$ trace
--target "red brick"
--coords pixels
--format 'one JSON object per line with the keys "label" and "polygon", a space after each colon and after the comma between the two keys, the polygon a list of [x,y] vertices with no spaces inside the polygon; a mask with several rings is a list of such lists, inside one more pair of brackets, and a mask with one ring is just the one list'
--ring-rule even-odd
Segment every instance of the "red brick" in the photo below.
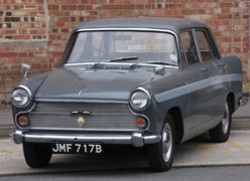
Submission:
{"label": "red brick", "polygon": [[2,57],[17,57],[17,53],[13,52],[2,52],[1,54],[0,52],[1,56]]}
{"label": "red brick", "polygon": [[219,6],[223,8],[228,7],[226,8],[230,7],[234,7],[234,3],[230,2],[226,2],[228,3],[220,3],[220,5]]}
{"label": "red brick", "polygon": [[[58,67],[60,65],[61,57],[70,33],[75,26],[82,22],[103,18],[146,16],[174,17],[195,19],[200,20],[208,24],[212,28],[217,40],[222,53],[239,55],[242,60],[244,66],[247,66],[250,59],[249,31],[250,3],[246,0],[242,1],[238,0],[227,1],[223,0],[126,0],[46,0],[48,6],[46,11],[43,9],[45,0],[0,0],[0,39],[4,39],[5,42],[17,42],[14,47],[0,42],[0,56],[2,61],[0,65],[0,78],[2,73],[12,78],[8,80],[2,77],[0,81],[7,85],[5,90],[0,89],[0,96],[7,96],[6,90],[10,90],[20,79],[20,63],[24,62],[32,64],[34,70],[32,74],[33,75]],[[244,75],[244,80],[249,82],[250,78]],[[9,65],[6,69],[2,69],[2,64]],[[48,16],[50,21],[47,21]]]}
{"label": "red brick", "polygon": [[27,40],[31,37],[28,35],[15,35],[14,34],[13,39],[20,40]]}

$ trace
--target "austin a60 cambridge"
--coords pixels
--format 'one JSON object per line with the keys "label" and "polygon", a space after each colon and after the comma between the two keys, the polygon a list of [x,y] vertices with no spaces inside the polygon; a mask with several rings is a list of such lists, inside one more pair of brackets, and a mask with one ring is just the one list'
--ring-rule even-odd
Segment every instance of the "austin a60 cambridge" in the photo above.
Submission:
{"label": "austin a60 cambridge", "polygon": [[53,71],[32,77],[27,79],[27,74],[30,70],[30,66],[26,64],[22,65],[24,76],[23,82],[13,89],[11,97],[13,116],[16,130],[11,136],[15,143],[23,145],[23,151],[26,162],[30,167],[35,168],[43,167],[48,165],[52,155],[57,153],[99,154],[105,151],[105,146],[119,147],[123,145],[146,149],[149,166],[156,171],[165,171],[170,169],[174,160],[175,146],[203,133],[209,131],[212,141],[219,142],[224,142],[228,140],[230,134],[232,113],[239,107],[242,101],[242,68],[240,60],[235,56],[221,56],[210,28],[201,22],[183,19],[153,18],[125,18],[123,19],[110,19],[87,22],[75,29],[71,35],[62,58],[62,66]]}

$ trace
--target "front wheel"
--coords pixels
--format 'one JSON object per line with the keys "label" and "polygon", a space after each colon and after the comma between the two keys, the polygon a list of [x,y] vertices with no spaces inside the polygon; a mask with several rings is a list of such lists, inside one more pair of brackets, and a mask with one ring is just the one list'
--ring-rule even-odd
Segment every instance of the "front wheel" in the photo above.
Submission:
{"label": "front wheel", "polygon": [[26,163],[32,168],[39,168],[44,167],[48,165],[52,155],[50,151],[50,147],[49,144],[31,143],[23,143],[23,151]]}
{"label": "front wheel", "polygon": [[226,142],[228,140],[230,133],[231,129],[232,115],[232,111],[230,105],[231,105],[229,99],[225,104],[224,110],[224,114],[222,119],[220,123],[214,128],[209,132],[210,134],[211,139],[215,142]]}
{"label": "front wheel", "polygon": [[165,122],[162,129],[161,136],[162,137],[160,142],[155,144],[149,145],[148,146],[147,150],[148,160],[150,167],[154,170],[160,172],[169,170],[172,166],[173,161],[174,159],[175,145],[175,138],[173,121],[172,116],[168,114]]}

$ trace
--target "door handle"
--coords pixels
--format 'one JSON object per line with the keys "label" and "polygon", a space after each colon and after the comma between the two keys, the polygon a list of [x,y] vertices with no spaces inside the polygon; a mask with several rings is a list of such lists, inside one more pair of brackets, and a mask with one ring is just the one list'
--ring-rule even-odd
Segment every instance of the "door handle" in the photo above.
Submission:
{"label": "door handle", "polygon": [[224,69],[226,65],[225,63],[221,63],[220,62],[219,67]]}
{"label": "door handle", "polygon": [[219,70],[220,68],[223,72],[224,73],[228,72],[229,68],[228,64],[224,63],[221,63],[217,66],[219,66]]}
{"label": "door handle", "polygon": [[202,71],[203,75],[206,76],[210,76],[211,73],[211,69],[205,68],[203,68]]}

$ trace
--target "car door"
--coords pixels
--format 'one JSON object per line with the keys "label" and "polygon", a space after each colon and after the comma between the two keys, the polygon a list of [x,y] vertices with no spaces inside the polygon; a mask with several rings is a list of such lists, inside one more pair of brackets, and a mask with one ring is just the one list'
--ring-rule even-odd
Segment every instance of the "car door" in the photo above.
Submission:
{"label": "car door", "polygon": [[190,130],[191,129],[197,131],[193,131],[193,135],[200,134],[204,129],[204,124],[209,122],[212,118],[213,119],[211,94],[213,89],[211,86],[211,79],[216,73],[214,64],[209,61],[205,62],[202,62],[202,58],[200,53],[200,49],[198,46],[197,36],[196,33],[197,33],[195,29],[185,30],[185,31],[181,32],[182,51],[184,61],[186,65],[184,69],[187,88],[189,93],[189,102],[188,113],[189,115],[187,121],[186,129]]}
{"label": "car door", "polygon": [[216,118],[219,116],[223,115],[225,99],[225,84],[221,75],[225,74],[227,72],[226,70],[228,65],[226,61],[221,60],[215,44],[209,31],[205,29],[197,29],[196,32],[197,41],[200,55],[203,63],[211,64],[213,72],[211,72],[210,79],[211,93],[211,97],[210,99],[213,117]]}
{"label": "car door", "polygon": [[[204,73],[206,72],[208,80],[210,92],[209,97],[209,101],[211,113],[211,116],[214,120],[217,114],[222,115],[224,107],[224,103],[225,101],[224,99],[225,95],[223,95],[223,88],[224,90],[223,81],[220,76],[222,71],[224,71],[224,66],[226,65],[225,61],[224,63],[219,60],[219,55],[215,48],[216,48],[214,44],[210,33],[207,29],[203,28],[196,28],[195,31],[196,40],[197,42],[198,54],[200,57],[201,61],[205,68],[203,68]],[[211,126],[215,124],[211,120],[210,122],[206,122],[204,126]]]}

